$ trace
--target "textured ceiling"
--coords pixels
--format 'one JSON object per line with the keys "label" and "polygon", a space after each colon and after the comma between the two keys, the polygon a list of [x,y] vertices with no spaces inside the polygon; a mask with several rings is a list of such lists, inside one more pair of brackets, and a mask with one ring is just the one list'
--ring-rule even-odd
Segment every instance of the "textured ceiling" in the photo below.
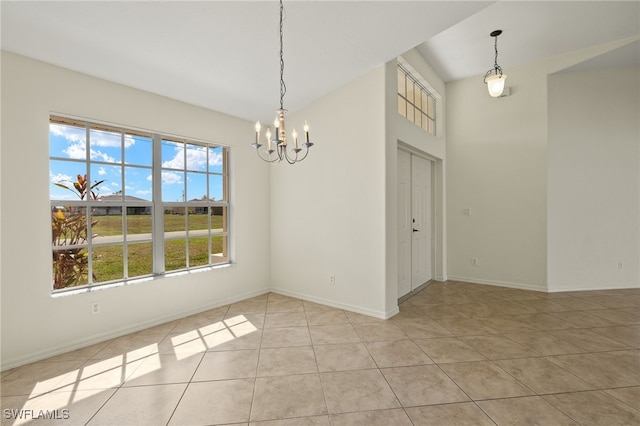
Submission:
{"label": "textured ceiling", "polygon": [[[277,1],[43,1],[3,1],[1,5],[2,43],[3,49],[109,80],[247,119],[270,120],[279,105],[278,8]],[[495,29],[504,29],[499,39],[499,63],[504,69],[571,51],[627,37],[637,37],[640,32],[640,3],[636,1],[619,2],[601,1],[576,2],[390,1],[285,1],[286,18],[284,28],[286,108],[295,111],[415,46],[440,75],[447,81],[476,75],[480,76],[493,65],[493,41],[488,34]]]}

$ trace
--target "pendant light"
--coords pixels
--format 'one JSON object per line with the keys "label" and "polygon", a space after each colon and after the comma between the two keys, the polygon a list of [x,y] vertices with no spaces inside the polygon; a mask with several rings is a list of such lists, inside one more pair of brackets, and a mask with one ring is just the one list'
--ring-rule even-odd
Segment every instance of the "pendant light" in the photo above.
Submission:
{"label": "pendant light", "polygon": [[494,37],[495,41],[494,43],[495,53],[494,67],[487,72],[484,77],[484,83],[487,84],[489,94],[493,97],[498,97],[502,95],[505,86],[505,82],[507,75],[503,73],[502,68],[498,65],[497,60],[498,55],[497,42],[497,37],[502,34],[502,30],[496,30],[491,32],[489,36]]}

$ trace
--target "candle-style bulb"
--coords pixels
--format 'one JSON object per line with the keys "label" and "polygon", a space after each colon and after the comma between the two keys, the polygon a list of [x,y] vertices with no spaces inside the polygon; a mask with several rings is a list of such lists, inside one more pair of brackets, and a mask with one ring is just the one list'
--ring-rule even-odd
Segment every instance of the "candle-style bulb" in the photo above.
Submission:
{"label": "candle-style bulb", "polygon": [[306,120],[305,119],[304,127],[305,139],[305,143],[309,143],[309,126]]}
{"label": "candle-style bulb", "polygon": [[255,128],[256,132],[260,132],[261,128],[261,125],[259,121],[257,121],[255,125]]}
{"label": "candle-style bulb", "polygon": [[294,140],[297,139],[297,133],[295,129],[295,127],[292,132],[292,136]]}
{"label": "candle-style bulb", "polygon": [[266,134],[267,143],[268,147],[268,151],[271,151],[272,149],[271,131],[272,130],[268,127],[265,134]]}

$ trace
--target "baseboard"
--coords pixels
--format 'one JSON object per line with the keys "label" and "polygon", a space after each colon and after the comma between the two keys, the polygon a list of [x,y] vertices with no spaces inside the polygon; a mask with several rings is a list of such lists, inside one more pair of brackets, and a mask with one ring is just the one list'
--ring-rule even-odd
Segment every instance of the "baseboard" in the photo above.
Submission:
{"label": "baseboard", "polygon": [[93,335],[89,338],[75,340],[69,343],[22,357],[15,358],[7,360],[3,359],[0,371],[3,371],[30,363],[40,361],[55,356],[132,333],[197,314],[205,311],[261,295],[270,292],[270,288],[263,288],[263,289],[252,291],[207,304],[171,315],[150,321],[140,323],[97,335]]}
{"label": "baseboard", "polygon": [[548,289],[548,293],[570,292],[581,291],[590,291],[613,290],[640,289],[640,285],[636,284],[629,284],[631,285],[615,286],[616,287],[608,286],[602,286],[592,287],[594,286],[586,287],[556,287]]}
{"label": "baseboard", "polygon": [[271,288],[270,291],[274,293],[295,298],[332,307],[380,319],[388,319],[399,313],[399,309],[397,306],[389,312],[371,310],[357,306],[338,302],[301,293],[275,288]]}
{"label": "baseboard", "polygon": [[594,286],[586,287],[555,287],[553,288],[541,287],[528,284],[486,280],[474,278],[457,276],[449,276],[448,279],[452,281],[456,281],[487,285],[510,288],[550,293],[554,293],[580,291],[618,290],[631,289],[640,289],[640,284],[633,284],[617,286],[608,286],[604,285],[595,287]]}
{"label": "baseboard", "polygon": [[449,275],[447,280],[454,281],[458,281],[470,283],[487,285],[501,287],[519,289],[533,291],[543,292],[547,292],[546,286],[537,286],[529,284],[500,281],[487,280],[475,278],[458,276]]}
{"label": "baseboard", "polygon": [[398,305],[402,304],[405,301],[409,299],[417,294],[437,280],[429,280],[429,281],[421,285],[414,290],[411,291],[398,299]]}

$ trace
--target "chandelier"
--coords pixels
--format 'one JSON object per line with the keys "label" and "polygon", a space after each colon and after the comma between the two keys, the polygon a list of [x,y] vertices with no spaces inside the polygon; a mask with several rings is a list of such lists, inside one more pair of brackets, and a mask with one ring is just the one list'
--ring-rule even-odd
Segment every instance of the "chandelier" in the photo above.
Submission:
{"label": "chandelier", "polygon": [[490,96],[494,97],[498,97],[502,95],[504,88],[507,75],[503,73],[502,68],[498,65],[497,60],[498,55],[497,42],[497,38],[502,32],[502,30],[496,30],[492,32],[491,31],[490,36],[495,38],[495,45],[494,43],[495,53],[494,68],[490,69],[484,76],[484,83],[487,84],[488,89]]}
{"label": "chandelier", "polygon": [[293,142],[293,148],[288,148],[285,121],[285,116],[287,111],[284,107],[283,99],[286,92],[286,86],[284,82],[283,33],[283,12],[284,10],[282,0],[280,0],[280,22],[279,30],[280,50],[279,54],[280,58],[280,107],[276,112],[277,114],[274,121],[274,132],[272,140],[271,128],[267,128],[265,134],[267,142],[267,148],[262,155],[260,140],[261,125],[258,120],[255,126],[256,136],[255,143],[250,145],[254,147],[259,158],[266,162],[273,163],[285,160],[290,164],[294,164],[303,160],[307,157],[309,149],[314,144],[309,141],[309,127],[306,120],[303,127],[304,133],[304,143],[301,144],[304,149],[304,153],[300,154],[303,149],[299,146],[297,133],[294,127],[291,135]]}

